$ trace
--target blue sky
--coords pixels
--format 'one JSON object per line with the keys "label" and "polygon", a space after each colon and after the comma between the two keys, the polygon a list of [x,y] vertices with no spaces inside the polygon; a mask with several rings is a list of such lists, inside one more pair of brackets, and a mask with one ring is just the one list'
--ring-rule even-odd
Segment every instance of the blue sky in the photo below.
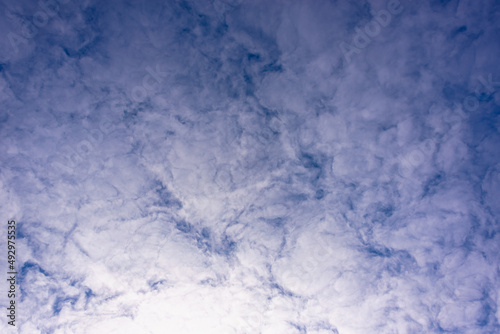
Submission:
{"label": "blue sky", "polygon": [[[500,331],[500,236],[499,232],[500,158],[500,73],[497,62],[500,49],[500,2],[491,0],[391,1],[263,1],[220,0],[206,1],[0,1],[0,206],[3,220],[17,220],[18,322],[15,330],[0,320],[1,333],[249,333],[282,334],[451,333],[496,333]],[[0,305],[9,303],[5,293],[0,294]],[[0,238],[0,247],[6,249],[6,238]]]}

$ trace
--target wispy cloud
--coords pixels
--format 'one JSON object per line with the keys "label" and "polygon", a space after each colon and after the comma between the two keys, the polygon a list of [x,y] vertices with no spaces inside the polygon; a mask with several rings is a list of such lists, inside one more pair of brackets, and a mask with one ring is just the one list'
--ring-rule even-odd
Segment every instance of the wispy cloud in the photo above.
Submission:
{"label": "wispy cloud", "polygon": [[[217,1],[78,2],[64,1],[2,3],[0,46],[0,158],[0,212],[18,222],[17,236],[19,296],[18,328],[0,320],[1,333],[222,333],[491,333],[499,331],[498,293],[499,137],[499,74],[494,60],[499,48],[497,23],[500,13],[497,2],[449,1]],[[6,296],[0,295],[0,305],[6,305]]]}

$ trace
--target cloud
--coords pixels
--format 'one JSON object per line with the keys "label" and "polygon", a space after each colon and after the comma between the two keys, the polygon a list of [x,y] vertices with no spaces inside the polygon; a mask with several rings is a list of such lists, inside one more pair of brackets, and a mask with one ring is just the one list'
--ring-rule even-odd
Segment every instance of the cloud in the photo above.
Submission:
{"label": "cloud", "polygon": [[[244,1],[218,0],[211,2],[194,1],[100,2],[47,1],[3,5],[0,44],[0,139],[0,204],[5,219],[17,219],[18,333],[330,333],[388,333],[495,332],[499,330],[498,291],[498,128],[498,81],[500,77],[492,60],[498,45],[496,22],[500,13],[494,1],[430,1],[418,4],[412,1]],[[5,321],[1,322],[1,332],[15,332]],[[10,302],[2,295],[2,306]]]}

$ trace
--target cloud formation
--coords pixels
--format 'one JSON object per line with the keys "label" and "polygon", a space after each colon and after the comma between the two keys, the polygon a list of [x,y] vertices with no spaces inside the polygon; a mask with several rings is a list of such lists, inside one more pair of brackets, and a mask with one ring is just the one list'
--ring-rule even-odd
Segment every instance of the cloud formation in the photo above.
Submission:
{"label": "cloud formation", "polygon": [[[361,333],[494,333],[500,330],[499,262],[500,168],[499,150],[500,74],[494,61],[500,49],[498,25],[500,10],[496,1],[334,1],[246,1],[232,0],[196,1],[23,1],[2,1],[0,48],[0,190],[2,219],[17,219],[19,333]],[[6,321],[0,321],[1,332],[14,333]],[[9,302],[1,293],[0,305]]]}

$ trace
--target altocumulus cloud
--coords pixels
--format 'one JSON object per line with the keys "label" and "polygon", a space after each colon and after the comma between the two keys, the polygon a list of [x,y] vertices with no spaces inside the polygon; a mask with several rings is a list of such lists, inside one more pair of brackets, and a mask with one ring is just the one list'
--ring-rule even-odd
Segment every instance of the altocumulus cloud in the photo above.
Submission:
{"label": "altocumulus cloud", "polygon": [[[500,173],[500,73],[498,69],[500,6],[496,0],[398,1],[251,1],[229,0],[199,1],[3,1],[0,8],[0,201],[2,220],[17,219],[18,315],[15,330],[2,315],[1,333],[214,333],[320,334],[384,333],[499,333]],[[9,303],[5,292],[0,294],[2,308]],[[0,246],[6,250],[6,237],[1,237]],[[0,269],[6,273],[6,258]]]}

